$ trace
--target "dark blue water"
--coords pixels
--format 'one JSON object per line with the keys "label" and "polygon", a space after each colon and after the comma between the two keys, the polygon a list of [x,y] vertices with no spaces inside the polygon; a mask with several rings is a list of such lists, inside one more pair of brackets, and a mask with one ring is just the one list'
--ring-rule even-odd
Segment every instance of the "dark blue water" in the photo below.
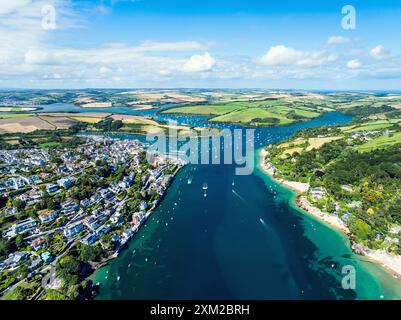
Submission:
{"label": "dark blue water", "polygon": [[[386,299],[400,298],[401,294],[399,285],[391,276],[375,265],[352,253],[346,237],[300,211],[293,202],[294,194],[278,185],[257,168],[248,176],[235,176],[235,165],[189,165],[180,171],[161,204],[119,257],[93,275],[93,279],[102,284],[98,299],[378,299],[382,297]],[[330,113],[309,122],[279,127],[256,129],[255,134],[255,146],[261,147],[267,144],[285,139],[301,128],[330,124],[344,124],[351,119],[338,113]],[[355,290],[344,290],[341,285],[342,275],[341,270],[344,265],[351,265],[356,269],[357,285]],[[203,121],[202,117],[175,116],[176,121],[190,125]],[[204,182],[208,183],[207,197],[204,197],[202,187]],[[120,138],[133,138],[133,135],[113,135]],[[260,159],[256,153],[251,155],[257,163]]]}

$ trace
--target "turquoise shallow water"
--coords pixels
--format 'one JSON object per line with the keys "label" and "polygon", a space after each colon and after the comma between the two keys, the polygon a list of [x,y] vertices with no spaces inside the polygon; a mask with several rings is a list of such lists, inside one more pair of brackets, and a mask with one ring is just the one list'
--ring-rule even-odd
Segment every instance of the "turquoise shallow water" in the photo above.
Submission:
{"label": "turquoise shallow water", "polygon": [[[179,172],[161,204],[119,257],[93,275],[93,281],[102,283],[98,299],[381,299],[397,299],[401,297],[401,285],[382,269],[358,256],[354,255],[345,236],[304,213],[295,206],[293,192],[278,185],[257,168],[251,176],[235,176],[233,165],[188,165]],[[348,122],[349,118],[336,114],[328,114],[311,122],[282,127],[258,129],[255,134],[257,147],[283,139],[302,127],[317,125]],[[344,290],[341,286],[342,275],[341,270],[344,265],[352,265],[356,270],[356,290]],[[204,198],[202,186],[205,181],[209,184],[208,196]],[[133,138],[129,134],[116,137]]]}

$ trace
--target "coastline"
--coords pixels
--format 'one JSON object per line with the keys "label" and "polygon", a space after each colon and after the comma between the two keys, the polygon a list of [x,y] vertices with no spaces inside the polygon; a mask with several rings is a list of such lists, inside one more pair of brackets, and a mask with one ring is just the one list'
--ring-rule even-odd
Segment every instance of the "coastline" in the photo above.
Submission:
{"label": "coastline", "polygon": [[[93,281],[93,277],[96,272],[102,268],[108,266],[110,261],[117,259],[120,253],[128,247],[130,241],[134,238],[141,228],[146,222],[151,215],[152,215],[166,195],[168,191],[176,177],[179,171],[185,167],[185,164],[175,170],[170,184],[168,188],[164,192],[161,196],[157,204],[153,206],[148,210],[144,220],[133,230],[133,235],[123,244],[118,247],[116,251],[115,251],[105,258],[98,262],[91,262],[92,272],[91,270],[90,274],[84,279]],[[100,287],[100,283],[96,282],[98,283],[93,283],[94,288],[97,292],[91,296],[92,300],[96,296]]]}
{"label": "coastline", "polygon": [[260,168],[266,173],[273,179],[280,184],[300,194],[308,191],[309,187],[308,183],[304,183],[298,182],[285,180],[274,176],[274,171],[266,166],[264,160],[268,153],[263,147],[260,152],[262,159],[260,163]]}
{"label": "coastline", "polygon": [[[332,227],[346,235],[349,239],[352,234],[348,228],[338,217],[327,214],[323,212],[318,208],[314,207],[306,198],[301,195],[309,189],[309,185],[305,183],[295,182],[275,177],[274,170],[267,167],[266,168],[265,159],[268,153],[263,147],[260,152],[261,159],[259,162],[259,167],[276,182],[296,192],[297,194],[295,202],[300,209]],[[393,255],[388,253],[383,250],[372,250],[363,246],[363,245],[355,243],[351,241],[351,247],[354,252],[359,255],[365,257],[372,262],[378,264],[390,273],[396,279],[401,280],[401,256]]]}

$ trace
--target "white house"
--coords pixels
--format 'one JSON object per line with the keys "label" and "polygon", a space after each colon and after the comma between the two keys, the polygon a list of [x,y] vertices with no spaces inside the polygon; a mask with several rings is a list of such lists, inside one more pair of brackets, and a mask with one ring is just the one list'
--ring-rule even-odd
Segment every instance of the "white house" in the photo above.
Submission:
{"label": "white house", "polygon": [[56,211],[48,210],[43,210],[38,213],[38,216],[41,222],[44,223],[48,223],[55,220],[57,217],[58,216]]}

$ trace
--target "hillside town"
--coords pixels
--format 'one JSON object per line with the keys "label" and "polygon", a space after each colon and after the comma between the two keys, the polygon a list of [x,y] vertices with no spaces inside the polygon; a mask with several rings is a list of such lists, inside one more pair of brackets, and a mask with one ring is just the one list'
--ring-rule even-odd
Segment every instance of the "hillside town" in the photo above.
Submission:
{"label": "hillside town", "polygon": [[31,298],[40,298],[48,288],[59,288],[62,282],[56,271],[57,261],[70,252],[73,248],[88,252],[93,248],[100,249],[99,260],[106,260],[116,256],[128,241],[133,236],[159,203],[177,171],[184,165],[183,161],[156,153],[146,154],[145,146],[137,140],[120,140],[94,136],[87,138],[86,142],[74,149],[69,148],[0,150],[0,197],[1,201],[0,224],[1,231],[0,262],[0,294],[4,295],[22,282],[30,281],[39,284]]}

